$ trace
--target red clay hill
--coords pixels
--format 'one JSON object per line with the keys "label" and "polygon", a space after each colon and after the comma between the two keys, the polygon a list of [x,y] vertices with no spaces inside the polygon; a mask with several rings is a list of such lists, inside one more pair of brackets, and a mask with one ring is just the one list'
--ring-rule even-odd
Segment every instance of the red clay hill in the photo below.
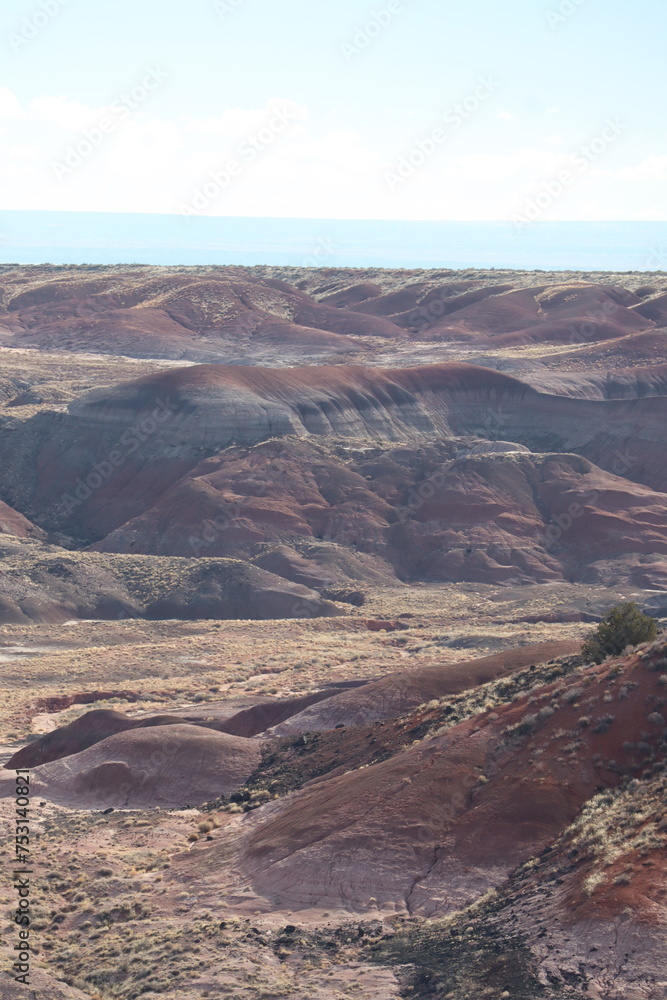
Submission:
{"label": "red clay hill", "polygon": [[506,345],[515,344],[600,342],[667,325],[665,285],[646,286],[639,276],[609,277],[507,272],[367,272],[326,269],[213,267],[201,268],[155,268],[148,267],[44,268],[5,268],[0,278],[0,320],[10,345],[204,361],[236,361],[244,357],[265,362],[278,351],[291,358],[360,354],[378,339]]}
{"label": "red clay hill", "polygon": [[349,579],[380,578],[388,572],[396,578],[503,583],[575,578],[608,581],[651,576],[651,565],[665,555],[667,455],[662,443],[666,397],[592,400],[540,393],[516,378],[488,369],[456,362],[395,369],[332,366],[279,369],[209,365],[173,369],[85,395],[68,405],[68,414],[41,412],[0,435],[0,456],[8,470],[4,486],[7,501],[45,530],[63,532],[104,552],[189,556],[227,555],[258,560],[259,566],[317,587]]}
{"label": "red clay hill", "polygon": [[8,342],[17,347],[37,347],[44,350],[90,351],[131,356],[199,360],[231,360],[240,356],[280,350],[290,357],[348,354],[359,349],[359,338],[403,338],[405,332],[392,321],[324,304],[284,282],[258,278],[240,268],[168,269],[135,268],[99,269],[99,277],[84,276],[75,269],[60,269],[51,273],[47,269],[5,270],[0,286],[4,299],[0,323],[11,332]]}
{"label": "red clay hill", "polygon": [[0,502],[0,534],[6,534],[21,538],[34,538],[41,539],[45,538],[45,533],[33,524],[17,511],[7,505],[7,504]]}
{"label": "red clay hill", "polygon": [[[33,792],[62,804],[88,808],[144,808],[154,805],[175,808],[199,803],[217,794],[227,794],[239,787],[258,765],[261,754],[261,744],[257,741],[216,732],[206,728],[173,720],[172,724],[133,728],[115,733],[76,753],[36,767],[31,773]],[[0,794],[7,794],[8,778],[0,782]]]}
{"label": "red clay hill", "polygon": [[[602,789],[615,789],[630,778],[648,775],[665,764],[665,644],[661,641],[619,660],[586,666],[549,684],[537,684],[530,693],[444,729],[385,760],[349,773],[326,776],[247,820],[237,862],[240,879],[248,879],[267,907],[346,909],[360,913],[376,907],[422,915],[442,914],[466,905],[507,878],[514,869],[547,848],[566,830],[589,800]],[[179,870],[201,887],[214,882],[220,865],[229,866],[229,845],[224,839],[179,861]]]}
{"label": "red clay hill", "polygon": [[[259,735],[271,736],[332,728],[342,725],[364,725],[374,721],[398,717],[431,699],[471,689],[499,677],[506,676],[547,659],[576,652],[580,645],[574,641],[560,640],[528,645],[477,659],[454,664],[446,663],[422,669],[390,674],[377,680],[357,684],[342,693],[331,687],[294,698],[276,699],[249,707],[224,718],[211,717],[212,705],[207,705],[207,717],[193,716],[191,712],[132,718],[120,712],[107,709],[93,709],[68,724],[42,736],[20,749],[6,764],[6,768],[32,768],[78,754],[112,736],[136,730],[185,724],[247,738]],[[159,741],[163,735],[157,731],[154,740]]]}

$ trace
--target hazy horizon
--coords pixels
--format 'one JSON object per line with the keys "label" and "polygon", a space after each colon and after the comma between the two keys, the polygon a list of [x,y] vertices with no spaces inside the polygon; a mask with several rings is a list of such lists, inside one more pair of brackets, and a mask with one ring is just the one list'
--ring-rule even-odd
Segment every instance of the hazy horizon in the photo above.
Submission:
{"label": "hazy horizon", "polygon": [[204,216],[184,218],[178,215],[0,210],[0,264],[102,265],[135,264],[171,266],[257,265],[326,268],[490,269],[596,272],[663,271],[667,268],[667,222],[537,222],[519,226],[509,222],[463,222],[306,219]]}

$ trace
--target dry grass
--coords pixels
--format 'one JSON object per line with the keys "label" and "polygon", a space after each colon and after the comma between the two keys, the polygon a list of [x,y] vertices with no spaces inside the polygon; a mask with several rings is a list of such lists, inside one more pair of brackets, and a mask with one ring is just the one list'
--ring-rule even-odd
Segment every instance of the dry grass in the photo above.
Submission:
{"label": "dry grass", "polygon": [[[62,625],[7,625],[0,627],[0,655],[17,657],[2,663],[4,700],[0,713],[0,742],[23,742],[31,733],[41,732],[70,721],[94,707],[112,707],[118,710],[163,712],[185,704],[203,705],[240,698],[266,699],[309,691],[336,680],[372,678],[392,671],[465,660],[528,641],[583,637],[586,625],[509,622],[520,611],[541,612],[546,601],[537,588],[527,587],[503,593],[492,587],[444,585],[370,589],[367,604],[344,618],[306,620],[198,622],[134,620],[66,623]],[[111,697],[54,711],[43,706],[47,698],[99,691]],[[549,591],[555,605],[590,599],[592,589],[566,585]],[[370,619],[394,620],[408,609],[413,617],[404,620],[410,629],[398,633],[370,631],[364,623]],[[31,654],[12,653],[16,648],[28,650]],[[131,568],[135,565],[134,557],[126,557]]]}

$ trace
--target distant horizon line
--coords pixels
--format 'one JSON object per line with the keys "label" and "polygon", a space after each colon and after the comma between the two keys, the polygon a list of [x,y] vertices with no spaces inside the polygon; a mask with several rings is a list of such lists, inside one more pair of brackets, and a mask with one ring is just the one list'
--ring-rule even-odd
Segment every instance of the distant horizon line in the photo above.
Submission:
{"label": "distant horizon line", "polygon": [[[324,216],[222,215],[200,215],[190,216],[186,219],[180,212],[152,212],[69,209],[24,209],[0,208],[0,214],[32,214],[91,215],[158,217],[181,219],[187,222],[202,220],[270,220],[292,222],[323,222],[354,223],[371,222],[376,223],[437,225],[442,224],[515,226],[511,219],[468,219],[344,218]],[[556,225],[609,225],[632,224],[645,225],[649,224],[664,225],[667,221],[667,217],[663,219],[568,219],[550,220],[546,219],[531,221],[531,228],[536,227]]]}

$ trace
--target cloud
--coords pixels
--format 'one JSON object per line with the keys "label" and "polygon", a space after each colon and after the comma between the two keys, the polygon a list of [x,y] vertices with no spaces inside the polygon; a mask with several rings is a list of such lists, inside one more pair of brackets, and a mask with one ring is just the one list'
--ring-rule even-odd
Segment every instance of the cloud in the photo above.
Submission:
{"label": "cloud", "polygon": [[507,154],[486,153],[462,154],[453,159],[447,166],[447,173],[472,179],[496,184],[501,181],[513,178],[525,184],[526,177],[538,177],[547,176],[561,167],[563,160],[562,154],[534,148],[523,148]]}
{"label": "cloud", "polygon": [[[227,108],[216,117],[169,117],[154,115],[149,101],[123,118],[103,108],[95,109],[58,95],[41,95],[22,108],[12,91],[0,88],[0,186],[7,208],[129,212],[173,213],[233,157],[242,162],[242,170],[226,188],[207,202],[204,212],[215,215],[332,218],[506,220],[546,180],[554,178],[569,163],[567,136],[547,135],[539,149],[529,145],[518,149],[466,146],[469,137],[477,143],[481,137],[472,122],[454,146],[444,146],[397,189],[389,190],[384,175],[397,150],[388,149],[386,131],[374,142],[360,129],[330,127],[328,122],[313,121],[307,108],[277,97],[256,108]],[[593,165],[555,205],[548,218],[655,218],[667,172],[667,156],[654,155],[612,171],[602,163]],[[53,165],[95,128],[105,114],[113,120],[113,127],[75,169],[59,180]],[[251,157],[240,152],[248,139],[268,129],[273,115],[288,110],[290,120]]]}
{"label": "cloud", "polygon": [[86,127],[96,115],[99,116],[103,113],[101,109],[96,110],[76,102],[67,100],[64,96],[44,96],[33,99],[30,103],[31,117],[62,129],[74,131]]}
{"label": "cloud", "polygon": [[649,180],[656,180],[663,181],[667,180],[667,155],[652,155],[633,167],[620,168],[614,171],[615,176],[625,180],[630,180],[638,182]]}
{"label": "cloud", "polygon": [[262,127],[265,123],[267,116],[279,110],[288,112],[294,121],[305,121],[308,117],[308,112],[306,108],[291,101],[276,98],[269,101],[264,109],[248,109],[238,108],[226,109],[220,116],[201,119],[190,117],[184,118],[184,123],[187,130],[192,133],[215,137],[240,138]]}
{"label": "cloud", "polygon": [[26,116],[18,100],[12,91],[6,87],[0,87],[0,120],[6,121],[26,118]]}

